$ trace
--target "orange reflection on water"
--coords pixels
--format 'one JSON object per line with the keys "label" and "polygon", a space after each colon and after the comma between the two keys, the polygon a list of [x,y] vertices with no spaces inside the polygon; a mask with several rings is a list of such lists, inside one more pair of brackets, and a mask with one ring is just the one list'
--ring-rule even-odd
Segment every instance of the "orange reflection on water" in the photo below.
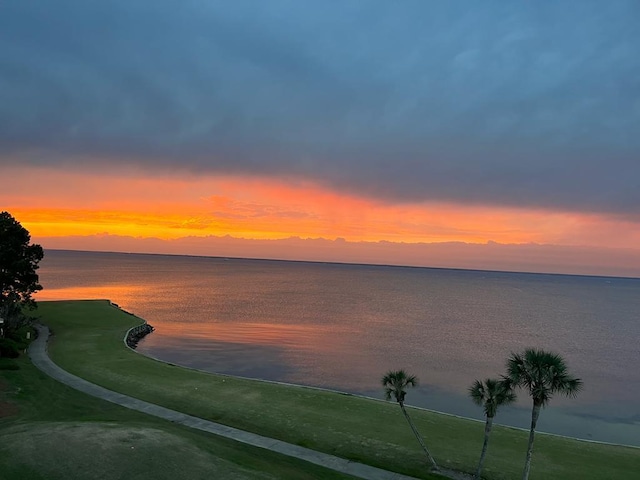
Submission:
{"label": "orange reflection on water", "polygon": [[36,300],[41,301],[75,300],[109,299],[116,303],[125,303],[127,298],[142,293],[143,287],[138,285],[120,285],[82,286],[77,286],[62,288],[46,288],[37,293]]}
{"label": "orange reflection on water", "polygon": [[286,324],[247,322],[235,323],[196,323],[174,322],[164,323],[156,327],[159,334],[154,339],[154,345],[162,347],[173,343],[173,339],[179,337],[184,339],[201,340],[250,345],[283,346],[312,351],[330,351],[334,349],[340,333],[346,333],[350,328],[332,326],[328,328],[317,325]]}

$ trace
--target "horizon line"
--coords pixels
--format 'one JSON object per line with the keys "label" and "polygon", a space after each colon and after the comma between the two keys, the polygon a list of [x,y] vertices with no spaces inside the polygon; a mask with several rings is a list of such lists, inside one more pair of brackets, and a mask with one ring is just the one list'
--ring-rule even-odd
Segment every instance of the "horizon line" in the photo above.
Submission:
{"label": "horizon line", "polygon": [[133,252],[101,250],[88,250],[44,248],[45,251],[67,252],[80,253],[92,253],[157,256],[200,258],[207,258],[227,260],[239,260],[260,261],[283,262],[304,263],[325,265],[362,266],[392,268],[404,268],[438,270],[446,270],[487,273],[497,273],[531,275],[545,275],[579,277],[598,278],[608,278],[626,280],[640,280],[640,277],[613,275],[604,275],[550,272],[540,272],[509,270],[462,268],[463,267],[444,267],[411,265],[380,263],[366,263],[356,262],[311,260],[276,258],[223,256],[180,253]]}

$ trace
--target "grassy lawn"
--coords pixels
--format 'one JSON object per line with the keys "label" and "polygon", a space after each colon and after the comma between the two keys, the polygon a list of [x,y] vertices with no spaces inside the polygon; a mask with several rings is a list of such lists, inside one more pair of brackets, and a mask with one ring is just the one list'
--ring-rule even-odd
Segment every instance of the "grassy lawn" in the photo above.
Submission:
{"label": "grassy lawn", "polygon": [[[0,359],[0,476],[3,480],[58,479],[72,480],[103,479],[146,479],[207,478],[276,480],[283,479],[345,479],[352,478],[294,459],[183,427],[88,396],[57,382],[36,369],[25,355],[16,360]],[[8,365],[17,366],[19,370],[6,370]]]}
{"label": "grassy lawn", "polygon": [[[139,323],[138,319],[117,310],[104,301],[82,301],[78,302],[41,302],[39,313],[55,334],[50,345],[51,357],[64,369],[107,388],[193,415],[361,462],[423,478],[436,478],[425,475],[426,461],[396,405],[346,395],[207,374],[158,362],[124,348],[122,338],[127,328]],[[531,474],[531,480],[565,479],[594,480],[635,478],[640,470],[640,449],[601,445],[545,435],[537,435]],[[469,472],[474,471],[483,437],[483,423],[412,409],[411,413],[437,461],[443,466]],[[493,434],[484,473],[488,479],[510,479],[520,477],[526,447],[527,433],[513,429],[496,427]]]}

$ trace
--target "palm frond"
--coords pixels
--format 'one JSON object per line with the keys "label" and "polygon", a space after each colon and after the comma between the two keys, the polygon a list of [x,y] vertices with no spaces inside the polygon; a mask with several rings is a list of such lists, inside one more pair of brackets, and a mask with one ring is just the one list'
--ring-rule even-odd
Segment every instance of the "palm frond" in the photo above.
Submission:
{"label": "palm frond", "polygon": [[383,387],[385,388],[385,399],[390,400],[393,396],[397,402],[403,402],[406,394],[406,389],[409,387],[414,387],[418,385],[418,380],[416,376],[407,374],[404,370],[388,371],[382,378],[381,382]]}
{"label": "palm frond", "polygon": [[511,383],[502,379],[496,379],[488,378],[483,381],[476,380],[468,390],[471,398],[475,404],[483,407],[484,412],[487,417],[493,417],[495,416],[499,406],[515,402],[516,397],[515,393],[511,387]]}
{"label": "palm frond", "polygon": [[469,387],[468,391],[471,398],[475,404],[480,405],[484,403],[486,396],[485,387],[483,383],[479,380],[475,380],[473,384]]}
{"label": "palm frond", "polygon": [[545,406],[549,403],[554,394],[558,393],[568,396],[576,396],[582,386],[582,380],[570,376],[567,372],[568,368],[563,358],[558,354],[538,349],[527,349],[521,354],[512,354],[507,361],[507,372],[506,379],[514,386],[519,386],[527,390],[536,405]]}

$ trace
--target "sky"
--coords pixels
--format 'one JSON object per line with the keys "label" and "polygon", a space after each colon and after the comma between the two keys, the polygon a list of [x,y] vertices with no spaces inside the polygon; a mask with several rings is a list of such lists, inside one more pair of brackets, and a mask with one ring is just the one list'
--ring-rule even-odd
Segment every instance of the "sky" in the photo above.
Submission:
{"label": "sky", "polygon": [[61,0],[50,2],[0,1],[0,208],[11,212],[45,248],[190,254],[629,276],[640,277],[640,28],[640,3],[634,0],[522,1],[255,1],[153,0],[96,2]]}

